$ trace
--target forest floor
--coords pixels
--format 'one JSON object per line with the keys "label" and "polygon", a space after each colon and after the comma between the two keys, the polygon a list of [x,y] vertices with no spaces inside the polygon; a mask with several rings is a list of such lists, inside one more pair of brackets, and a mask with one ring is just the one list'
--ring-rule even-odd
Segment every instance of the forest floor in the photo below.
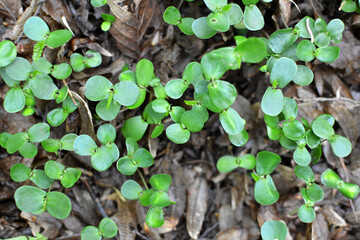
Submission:
{"label": "forest floor", "polygon": [[[360,216],[360,197],[351,202],[336,191],[324,188],[325,198],[315,206],[317,217],[311,225],[300,222],[296,210],[304,203],[298,190],[306,184],[294,176],[292,152],[282,148],[279,143],[268,139],[260,105],[260,101],[269,83],[269,76],[258,70],[264,63],[251,65],[243,64],[240,70],[228,71],[223,78],[236,85],[238,96],[233,107],[247,121],[246,128],[249,134],[249,142],[243,147],[232,146],[226,134],[221,127],[217,114],[212,114],[202,131],[192,134],[189,142],[183,145],[177,145],[169,141],[164,134],[152,140],[149,133],[138,143],[155,155],[155,164],[143,172],[146,178],[157,173],[169,173],[173,179],[169,192],[170,199],[177,203],[165,209],[165,225],[154,230],[143,225],[146,211],[137,201],[123,201],[117,192],[127,177],[119,173],[115,166],[101,173],[92,169],[88,159],[66,151],[57,155],[47,153],[39,145],[39,154],[33,159],[25,159],[16,154],[9,155],[4,148],[0,148],[0,238],[7,238],[40,232],[50,239],[80,239],[80,230],[87,225],[97,226],[102,217],[101,210],[114,219],[120,228],[119,235],[115,239],[191,239],[190,235],[203,239],[228,240],[232,239],[251,240],[260,239],[260,227],[266,220],[284,220],[289,230],[288,240],[317,239],[360,239],[360,224],[356,221]],[[53,30],[64,28],[61,18],[65,17],[75,36],[66,46],[54,50],[46,48],[43,55],[52,63],[68,62],[70,54],[76,51],[82,53],[89,49],[99,51],[104,58],[101,67],[74,74],[67,80],[71,90],[81,94],[87,79],[94,75],[102,75],[115,81],[124,65],[129,63],[131,70],[142,57],[154,62],[155,73],[165,85],[170,79],[180,78],[185,67],[190,61],[199,61],[205,53],[220,47],[236,45],[233,36],[238,34],[236,28],[207,40],[184,35],[178,28],[167,24],[162,19],[163,10],[170,5],[179,6],[183,16],[200,17],[210,13],[200,0],[191,3],[181,0],[123,0],[120,6],[126,7],[129,14],[123,22],[119,21],[106,33],[100,29],[102,13],[110,13],[110,7],[93,8],[88,0],[0,0],[0,41],[14,36],[14,29],[26,8],[32,8],[32,12],[43,18]],[[335,131],[349,139],[354,147],[352,153],[343,160],[333,155],[328,142],[323,143],[323,156],[313,168],[316,182],[320,182],[321,172],[328,168],[334,169],[342,178],[360,185],[360,15],[346,13],[338,11],[341,1],[309,0],[295,0],[301,12],[288,0],[280,0],[267,4],[262,1],[258,4],[265,18],[265,29],[255,32],[247,32],[246,36],[268,37],[271,33],[280,28],[292,27],[305,16],[316,17],[321,16],[327,22],[335,18],[343,20],[346,27],[340,45],[341,51],[339,59],[329,65],[316,60],[308,64],[315,76],[313,83],[306,87],[290,85],[284,90],[285,96],[296,97],[299,108],[299,118],[313,119],[323,113],[332,114],[336,120]],[[73,208],[69,217],[59,221],[46,213],[35,215],[18,210],[13,199],[15,190],[23,184],[12,181],[9,173],[12,165],[21,162],[29,166],[41,166],[49,159],[61,160],[66,165],[82,169],[82,179],[72,188],[63,191],[71,198]],[[216,162],[221,156],[248,153],[255,154],[263,149],[279,154],[283,160],[272,176],[281,198],[272,206],[261,206],[254,200],[253,193],[254,182],[247,171],[239,169],[227,174],[218,173]],[[0,79],[0,132],[6,131],[13,134],[27,129],[35,123],[44,121],[48,112],[56,106],[55,101],[37,101],[37,113],[29,117],[5,112],[2,102],[9,87]],[[81,111],[76,111],[67,118],[66,122],[52,131],[51,138],[59,138],[70,132],[86,132],[87,125],[81,122]],[[31,59],[33,42],[21,34],[16,44],[19,56]],[[134,115],[135,111],[123,111],[111,123],[119,130],[125,119]],[[121,153],[125,150],[124,137],[119,135],[116,141]],[[136,26],[135,31],[123,31],[127,20]],[[89,103],[90,110],[94,112],[95,104]],[[136,174],[132,178],[139,181],[140,176]],[[343,97],[352,101],[342,101]],[[192,99],[190,94],[184,98]],[[95,127],[102,123],[97,121]]]}

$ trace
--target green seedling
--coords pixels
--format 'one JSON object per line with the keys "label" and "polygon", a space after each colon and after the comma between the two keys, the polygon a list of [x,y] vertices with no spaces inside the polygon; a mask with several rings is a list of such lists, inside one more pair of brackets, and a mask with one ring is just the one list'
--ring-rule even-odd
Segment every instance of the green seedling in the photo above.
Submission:
{"label": "green seedling", "polygon": [[73,168],[65,168],[65,166],[58,162],[52,160],[48,160],[50,161],[47,161],[44,167],[44,170],[47,176],[52,179],[59,180],[64,188],[71,188],[78,180],[80,178],[81,172],[80,170]]}
{"label": "green seedling", "polygon": [[89,240],[87,239],[96,240],[100,240],[103,238],[112,238],[116,236],[118,231],[118,227],[117,226],[113,220],[109,218],[103,218],[100,222],[98,227],[92,226],[87,226],[81,230],[81,239],[84,240]]}
{"label": "green seedling", "polygon": [[60,150],[73,151],[74,151],[73,146],[73,144],[78,135],[74,134],[73,132],[62,137],[60,140],[56,139],[52,139],[50,138],[45,140],[41,142],[42,147],[48,152],[55,152],[55,153]]}
{"label": "green seedling", "polygon": [[84,70],[86,68],[91,68],[98,67],[102,62],[102,58],[100,53],[92,50],[88,50],[85,54],[84,56],[78,53],[73,53],[70,57],[70,63],[72,68],[75,72],[79,72]]}
{"label": "green seedling", "polygon": [[[67,96],[65,100],[62,103],[62,108],[58,108],[54,109],[48,113],[47,118],[47,120],[50,125],[54,127],[60,126],[66,119],[69,115],[71,113],[75,111],[78,107],[78,103],[75,105],[70,96]],[[65,90],[67,93],[67,88]]]}
{"label": "green seedling", "polygon": [[101,29],[106,32],[107,31],[110,29],[112,23],[116,21],[116,18],[114,16],[107,14],[101,14],[102,19],[104,20],[102,24],[101,25]]}
{"label": "green seedling", "polygon": [[16,163],[18,164],[13,165],[10,171],[10,175],[12,179],[16,182],[23,182],[29,180],[30,180],[38,187],[44,189],[48,189],[53,184],[54,180],[48,177],[44,170],[34,169],[33,170],[25,165],[20,163]]}
{"label": "green seedling", "polygon": [[39,233],[38,233],[34,236],[36,237],[29,237],[23,236],[11,238],[5,239],[3,240],[48,240],[48,238]]}
{"label": "green seedling", "polygon": [[242,168],[250,170],[254,169],[256,161],[255,156],[254,156],[250,154],[244,154],[244,155],[236,157],[232,156],[224,156],[219,159],[217,163],[217,169],[221,172],[226,173],[230,172],[239,167]]}
{"label": "green seedling", "polygon": [[353,183],[349,183],[342,181],[340,177],[332,170],[331,169],[327,169],[322,173],[321,177],[321,181],[326,187],[334,189],[338,189],[341,194],[347,198],[352,199],[356,198],[359,194],[360,193],[360,189],[358,185]]}
{"label": "green seedling", "polygon": [[45,123],[38,123],[29,128],[27,132],[20,132],[13,135],[5,132],[0,134],[1,138],[1,146],[7,149],[8,154],[12,154],[18,151],[24,158],[32,158],[36,156],[38,151],[36,146],[33,144],[36,143],[41,142],[49,138],[50,134],[50,126]]}
{"label": "green seedling", "polygon": [[261,228],[261,236],[263,240],[276,240],[274,239],[281,240],[285,240],[287,235],[288,235],[288,230],[286,226],[283,222],[279,221],[266,221]]}
{"label": "green seedling", "polygon": [[345,12],[355,12],[355,10],[358,14],[360,10],[360,8],[359,10],[360,2],[360,1],[352,0],[343,0],[341,3],[339,10],[341,10]]}
{"label": "green seedling", "polygon": [[101,7],[107,4],[107,0],[91,0],[90,2],[93,7]]}
{"label": "green seedling", "polygon": [[64,194],[60,192],[54,191],[46,192],[36,187],[30,186],[21,186],[15,191],[14,198],[17,206],[21,211],[28,212],[35,214],[40,214],[46,210],[49,214],[58,219],[65,219],[70,214],[71,210],[71,203],[68,197]]}
{"label": "green seedling", "polygon": [[17,55],[16,47],[14,43],[8,40],[5,40],[0,42],[0,68],[5,67],[10,64],[14,61]]}

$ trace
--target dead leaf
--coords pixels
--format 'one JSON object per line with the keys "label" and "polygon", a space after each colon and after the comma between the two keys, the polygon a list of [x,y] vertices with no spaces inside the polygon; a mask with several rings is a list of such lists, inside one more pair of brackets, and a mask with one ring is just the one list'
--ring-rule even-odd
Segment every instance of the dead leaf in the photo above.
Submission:
{"label": "dead leaf", "polygon": [[221,232],[214,238],[217,240],[223,240],[236,239],[247,240],[248,238],[248,234],[246,229],[242,229],[238,227],[233,227],[235,228],[228,229]]}
{"label": "dead leaf", "polygon": [[291,17],[291,2],[288,0],[279,0],[279,4],[281,15],[282,18],[285,24],[286,25],[287,25]]}
{"label": "dead leaf", "polygon": [[346,221],[336,212],[331,208],[326,207],[326,208],[321,209],[324,211],[322,211],[326,218],[326,219],[329,223],[339,227],[343,227],[347,226]]}
{"label": "dead leaf", "polygon": [[2,14],[9,17],[14,21],[17,21],[17,18],[22,14],[23,10],[21,2],[21,0],[4,0],[0,1],[0,14]]}
{"label": "dead leaf", "polygon": [[312,224],[312,240],[328,240],[329,238],[329,231],[327,223],[322,213],[317,213],[317,215],[313,223]]}
{"label": "dead leaf", "polygon": [[226,229],[235,227],[236,223],[234,212],[230,204],[224,204],[219,210],[219,225],[220,231],[222,231]]}
{"label": "dead leaf", "polygon": [[49,214],[50,213],[44,212],[40,215],[36,215],[26,212],[22,212],[20,216],[27,220],[31,228],[33,236],[40,232],[41,228],[43,228],[43,230],[41,234],[51,239],[53,239],[59,235],[59,230],[62,225],[60,221]]}
{"label": "dead leaf", "polygon": [[207,207],[208,189],[207,183],[204,178],[198,177],[195,182],[188,190],[188,206],[186,216],[186,220],[187,230],[192,239],[197,239],[202,227]]}
{"label": "dead leaf", "polygon": [[120,51],[126,55],[130,57],[135,59],[139,58],[141,53],[140,51],[145,33],[147,29],[151,27],[156,31],[160,24],[161,15],[162,9],[156,0],[135,0],[129,5],[120,6],[113,0],[108,0],[109,5],[112,13],[116,17],[116,21],[112,25],[109,32],[117,41],[117,45]]}

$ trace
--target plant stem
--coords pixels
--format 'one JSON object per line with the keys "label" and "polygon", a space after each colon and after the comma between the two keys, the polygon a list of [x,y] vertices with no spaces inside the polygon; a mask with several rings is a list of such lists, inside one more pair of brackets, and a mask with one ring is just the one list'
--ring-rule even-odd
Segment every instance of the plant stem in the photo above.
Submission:
{"label": "plant stem", "polygon": [[143,176],[140,170],[138,168],[137,170],[138,174],[139,174],[142,181],[144,185],[147,190],[149,189]]}
{"label": "plant stem", "polygon": [[68,93],[74,104],[76,107],[78,105],[75,100],[72,94],[66,81],[64,80],[66,79],[62,79],[62,81],[65,87],[66,85],[68,88]]}
{"label": "plant stem", "polygon": [[310,36],[312,44],[314,41],[314,37],[310,27],[309,22],[310,18],[307,18],[306,20],[306,24],[307,30]]}

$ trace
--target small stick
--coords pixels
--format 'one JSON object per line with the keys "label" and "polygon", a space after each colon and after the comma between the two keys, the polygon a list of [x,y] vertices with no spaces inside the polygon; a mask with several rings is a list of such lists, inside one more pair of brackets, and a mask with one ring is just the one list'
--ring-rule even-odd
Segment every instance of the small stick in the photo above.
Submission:
{"label": "small stick", "polygon": [[314,37],[309,24],[311,24],[309,22],[310,18],[307,18],[306,20],[306,24],[307,30],[310,36],[312,44],[314,41]]}
{"label": "small stick", "polygon": [[301,12],[301,11],[296,3],[292,0],[289,1],[292,3],[293,3],[299,12],[300,14]]}
{"label": "small stick", "polygon": [[360,102],[347,98],[343,97],[333,98],[327,98],[323,97],[315,98],[306,99],[298,98],[294,97],[293,99],[298,101],[305,102],[313,101],[318,102],[336,101],[346,102],[351,103],[355,105],[359,105],[360,103]]}
{"label": "small stick", "polygon": [[100,215],[104,218],[108,218],[108,217],[104,209],[101,204],[97,201],[97,198],[94,193],[92,189],[87,180],[88,179],[82,179],[82,181],[86,187],[92,199],[95,203],[99,211]]}
{"label": "small stick", "polygon": [[66,81],[64,80],[66,79],[62,79],[63,84],[68,87],[68,93],[74,104],[76,107],[78,105],[73,96]]}
{"label": "small stick", "polygon": [[338,10],[341,11],[346,2],[347,1],[342,1],[342,2]]}

